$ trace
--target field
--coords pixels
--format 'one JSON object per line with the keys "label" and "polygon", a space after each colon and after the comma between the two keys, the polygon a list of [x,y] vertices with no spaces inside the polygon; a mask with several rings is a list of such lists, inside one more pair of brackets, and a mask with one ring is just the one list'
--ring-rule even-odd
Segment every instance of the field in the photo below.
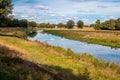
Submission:
{"label": "field", "polygon": [[120,66],[114,63],[110,63],[105,61],[100,61],[95,58],[92,56],[85,53],[81,54],[81,55],[73,53],[70,49],[68,49],[66,50],[60,47],[49,46],[48,44],[44,44],[37,41],[29,41],[24,39],[13,37],[4,36],[0,36],[0,79],[5,80],[14,80],[12,79],[19,80],[46,80],[50,79],[55,80],[119,80],[120,78]]}
{"label": "field", "polygon": [[19,28],[0,28],[0,36],[6,36],[15,37],[22,38],[26,38],[27,34],[29,31],[29,30],[25,28],[21,28],[17,27]]}
{"label": "field", "polygon": [[102,31],[88,30],[68,30],[70,29],[64,30],[59,30],[61,29],[55,30],[51,30],[53,29],[49,30],[47,29],[43,31],[56,35],[67,38],[76,40],[83,41],[90,43],[100,44],[101,45],[109,46],[117,48],[120,48],[120,31]]}
{"label": "field", "polygon": [[42,29],[49,30],[83,30],[92,31],[90,30],[94,31],[96,30],[92,27],[84,27],[82,28],[74,28],[70,29],[66,28],[44,28]]}

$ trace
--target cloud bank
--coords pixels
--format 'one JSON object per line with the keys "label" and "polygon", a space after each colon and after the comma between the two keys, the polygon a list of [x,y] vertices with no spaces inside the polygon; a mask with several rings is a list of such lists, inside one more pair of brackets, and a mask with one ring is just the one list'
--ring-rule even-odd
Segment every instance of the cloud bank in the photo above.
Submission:
{"label": "cloud bank", "polygon": [[118,0],[58,0],[60,1],[56,0],[13,0],[14,7],[13,14],[14,14],[16,18],[21,19],[27,19],[31,21],[41,22],[45,22],[58,23],[60,22],[67,23],[65,22],[69,20],[72,19],[75,21],[82,20],[87,24],[93,23],[94,22],[98,19],[102,20],[101,21],[113,18],[115,19],[119,17],[120,17],[119,12],[120,14],[120,1]]}

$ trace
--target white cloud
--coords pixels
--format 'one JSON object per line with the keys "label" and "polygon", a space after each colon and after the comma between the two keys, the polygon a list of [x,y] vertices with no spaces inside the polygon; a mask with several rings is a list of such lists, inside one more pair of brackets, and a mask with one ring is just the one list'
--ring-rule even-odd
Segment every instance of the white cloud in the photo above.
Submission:
{"label": "white cloud", "polygon": [[44,10],[48,10],[50,9],[46,6],[42,5],[38,5],[33,7],[35,9]]}
{"label": "white cloud", "polygon": [[91,10],[78,10],[79,13],[95,13],[95,11]]}
{"label": "white cloud", "polygon": [[51,11],[52,12],[45,12],[47,15],[52,16],[56,16],[57,14]]}
{"label": "white cloud", "polygon": [[114,16],[110,16],[110,19],[116,19],[116,17]]}
{"label": "white cloud", "polygon": [[108,8],[108,6],[104,5],[99,5],[96,7],[101,8]]}
{"label": "white cloud", "polygon": [[[98,19],[104,20],[112,18],[116,18],[120,17],[119,12],[120,14],[120,2],[113,2],[113,3],[107,0],[108,1],[100,0],[69,0],[38,0],[15,0],[14,9],[13,13],[15,16],[15,17],[20,19],[23,18],[28,18],[30,20],[34,20],[38,22],[40,22],[40,20],[42,20],[41,22],[47,21],[48,22],[55,21],[55,24],[58,20],[65,23],[67,19],[74,19],[72,20],[76,21],[80,19],[82,19],[86,22],[84,23],[89,23],[94,21]],[[40,16],[42,18],[37,18]],[[31,3],[32,2],[34,3]],[[105,16],[102,16],[103,15]],[[27,16],[29,17],[26,17]],[[90,20],[87,20],[88,19]]]}

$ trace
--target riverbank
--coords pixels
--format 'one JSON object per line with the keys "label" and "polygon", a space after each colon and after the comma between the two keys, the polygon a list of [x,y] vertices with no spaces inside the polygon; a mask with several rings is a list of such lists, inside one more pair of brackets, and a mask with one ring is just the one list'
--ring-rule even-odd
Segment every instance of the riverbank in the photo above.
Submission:
{"label": "riverbank", "polygon": [[119,80],[120,74],[120,66],[114,63],[110,63],[105,61],[100,61],[92,56],[85,53],[81,54],[76,54],[69,49],[66,50],[60,47],[49,46],[48,44],[37,42],[39,41],[30,41],[20,38],[18,38],[14,36],[13,37],[7,36],[0,36],[0,79],[5,80],[13,80],[13,79],[17,80],[21,79],[24,80],[50,80],[48,79],[57,80],[108,80]]}
{"label": "riverbank", "polygon": [[[37,64],[41,65],[45,65],[44,67],[51,71],[51,73],[58,74],[62,76],[66,80],[80,80],[82,78],[91,78],[93,80],[107,80],[105,79],[114,80],[119,80],[120,75],[119,74],[120,67],[113,63],[112,64],[102,61],[102,62],[97,60],[97,59],[90,55],[85,54],[77,55],[70,50],[71,49],[65,50],[59,47],[53,47],[46,44],[43,44],[35,41],[33,42],[24,40],[19,38],[7,37],[0,37],[0,43],[5,46],[6,46],[11,49],[19,52],[22,53],[22,56],[19,56],[23,59],[31,62]],[[90,79],[86,79],[84,80],[88,80]],[[16,62],[18,62],[17,60]],[[86,71],[87,69],[87,73]]]}
{"label": "riverbank", "polygon": [[32,34],[33,32],[35,34],[37,30],[40,30],[36,28],[27,28],[13,27],[2,27],[4,28],[0,28],[0,36],[14,37],[25,39],[27,39],[27,36]]}
{"label": "riverbank", "polygon": [[55,35],[71,39],[76,40],[77,40],[90,43],[98,44],[106,46],[108,46],[116,48],[120,48],[120,31],[95,31],[91,30],[93,31],[87,30],[53,30],[47,29],[43,31],[45,31],[45,32]]}

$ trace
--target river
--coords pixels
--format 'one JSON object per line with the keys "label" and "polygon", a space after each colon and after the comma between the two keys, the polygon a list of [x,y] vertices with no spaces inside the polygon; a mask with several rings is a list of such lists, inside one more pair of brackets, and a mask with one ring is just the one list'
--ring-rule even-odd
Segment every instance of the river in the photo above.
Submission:
{"label": "river", "polygon": [[69,48],[77,54],[86,53],[90,54],[94,56],[100,60],[104,60],[117,63],[120,64],[120,48],[113,48],[109,47],[96,44],[89,44],[85,42],[75,41],[77,40],[72,40],[68,39],[53,35],[47,33],[43,33],[42,30],[38,30],[40,31],[37,31],[37,35],[33,37],[28,37],[28,40],[33,40],[31,41],[37,40],[44,43],[45,42],[46,42],[50,45],[55,46],[59,46],[66,49]]}

